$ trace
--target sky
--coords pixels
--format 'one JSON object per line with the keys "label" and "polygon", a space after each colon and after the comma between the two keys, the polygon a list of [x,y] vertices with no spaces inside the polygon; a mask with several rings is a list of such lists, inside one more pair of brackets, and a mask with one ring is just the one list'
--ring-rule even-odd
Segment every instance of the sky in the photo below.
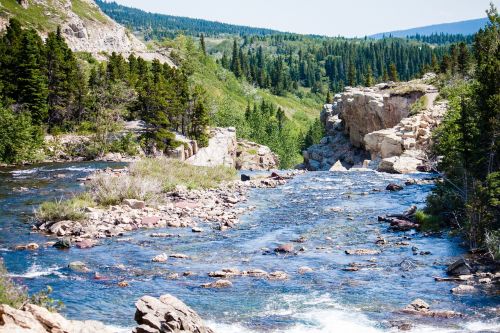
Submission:
{"label": "sky", "polygon": [[[377,33],[484,17],[491,0],[114,0],[118,3],[152,12],[203,19],[248,26],[269,28],[283,31],[307,34],[315,34],[331,36],[360,37]],[[494,4],[499,8],[500,0],[493,0]]]}

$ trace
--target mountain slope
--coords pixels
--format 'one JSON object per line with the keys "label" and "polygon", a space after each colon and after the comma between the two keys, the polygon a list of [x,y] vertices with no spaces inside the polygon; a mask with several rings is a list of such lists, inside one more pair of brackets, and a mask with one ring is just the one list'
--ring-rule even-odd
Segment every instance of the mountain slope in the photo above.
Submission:
{"label": "mountain slope", "polygon": [[62,33],[71,49],[77,52],[90,52],[100,59],[103,52],[108,53],[117,52],[126,56],[131,53],[135,53],[147,59],[158,58],[164,62],[171,62],[166,56],[148,51],[147,47],[125,28],[117,23],[102,12],[93,0],[0,0],[0,31],[5,28],[10,18],[15,17],[24,26],[34,28],[44,37],[51,31],[55,31],[60,25]]}
{"label": "mountain slope", "polygon": [[479,18],[481,19],[476,19],[456,22],[440,24],[409,29],[380,33],[369,36],[372,38],[376,38],[376,39],[391,35],[391,36],[404,38],[408,36],[420,35],[424,35],[426,36],[434,34],[453,34],[470,35],[474,34],[482,28],[487,24],[488,20],[487,18]]}

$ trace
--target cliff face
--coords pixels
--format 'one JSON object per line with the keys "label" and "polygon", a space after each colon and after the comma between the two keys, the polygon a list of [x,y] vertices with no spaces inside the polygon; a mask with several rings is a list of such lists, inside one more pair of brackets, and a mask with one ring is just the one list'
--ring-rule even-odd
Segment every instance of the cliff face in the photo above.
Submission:
{"label": "cliff face", "polygon": [[5,29],[11,16],[17,18],[25,26],[33,28],[39,32],[42,37],[46,37],[49,31],[54,31],[59,26],[70,48],[74,51],[88,52],[101,60],[105,59],[101,53],[110,53],[114,52],[122,54],[127,57],[131,52],[148,60],[156,59],[174,65],[168,56],[168,52],[153,52],[148,50],[146,46],[125,28],[114,21],[103,13],[93,0],[1,0],[0,30]]}
{"label": "cliff face", "polygon": [[424,82],[427,80],[417,80],[404,83],[381,84],[370,88],[347,88],[344,93],[336,95],[333,104],[325,106],[321,114],[321,120],[325,127],[328,136],[323,139],[320,144],[312,146],[304,153],[305,165],[309,170],[329,170],[338,160],[348,167],[357,166],[372,167],[381,171],[401,173],[414,172],[426,162],[426,152],[430,146],[432,130],[439,124],[447,108],[446,101],[434,103],[438,93],[435,87]]}

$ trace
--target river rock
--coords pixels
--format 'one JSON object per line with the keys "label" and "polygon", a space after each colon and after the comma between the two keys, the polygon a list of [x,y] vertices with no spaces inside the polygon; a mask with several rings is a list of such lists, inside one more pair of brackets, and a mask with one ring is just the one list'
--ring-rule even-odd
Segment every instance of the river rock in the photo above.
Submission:
{"label": "river rock", "polygon": [[123,204],[124,204],[132,208],[133,209],[144,209],[145,207],[145,202],[143,201],[138,200],[134,199],[125,199],[124,201],[123,199]]}
{"label": "river rock", "polygon": [[168,255],[164,253],[162,254],[160,254],[156,256],[152,259],[153,262],[160,263],[164,263],[168,261]]}
{"label": "river rock", "polygon": [[71,243],[70,239],[66,238],[59,240],[55,243],[54,243],[53,247],[57,248],[58,249],[69,249],[71,247]]}
{"label": "river rock", "polygon": [[465,259],[461,258],[456,261],[449,266],[448,266],[447,270],[447,274],[452,276],[469,275],[471,274],[471,268],[470,266]]}
{"label": "river rock", "polygon": [[274,252],[279,253],[287,253],[287,254],[295,252],[294,251],[294,245],[292,244],[283,244],[274,249]]}
{"label": "river rock", "polygon": [[31,304],[27,304],[21,309],[14,309],[7,305],[0,305],[0,321],[2,324],[0,327],[0,332],[5,333],[82,333],[113,333],[117,331],[99,322],[93,321],[76,321],[68,320],[59,314],[51,312],[44,308]]}
{"label": "river rock", "polygon": [[476,292],[476,288],[474,286],[468,285],[460,285],[456,287],[451,289],[451,292],[454,294],[467,294]]}
{"label": "river rock", "polygon": [[386,187],[386,190],[394,192],[397,191],[403,190],[403,187],[397,184],[392,183],[390,184]]}
{"label": "river rock", "polygon": [[197,313],[181,301],[173,296],[167,294],[162,296],[158,299],[150,296],[143,296],[136,304],[136,309],[135,320],[140,325],[133,329],[133,333],[141,333],[145,332],[156,333],[214,333],[211,329],[207,327]]}
{"label": "river rock", "polygon": [[379,250],[363,249],[356,249],[354,250],[347,250],[344,252],[348,255],[376,255],[380,254],[380,252]]}
{"label": "river rock", "polygon": [[347,171],[347,168],[344,167],[340,161],[339,159],[330,169],[329,171],[334,172],[343,172]]}
{"label": "river rock", "polygon": [[97,241],[89,239],[85,239],[75,243],[75,246],[80,249],[88,249],[94,247],[97,243]]}
{"label": "river rock", "polygon": [[313,269],[309,267],[305,266],[298,268],[298,273],[302,275],[310,273],[314,272],[313,271]]}
{"label": "river rock", "polygon": [[180,259],[187,259],[191,258],[187,255],[179,253],[175,253],[168,256],[171,258]]}
{"label": "river rock", "polygon": [[73,271],[81,273],[87,273],[91,271],[86,265],[86,264],[80,261],[74,261],[76,262],[72,262],[68,265],[68,269],[69,268]]}
{"label": "river rock", "polygon": [[201,287],[206,288],[221,289],[225,288],[229,288],[233,285],[231,281],[223,279],[222,279],[209,283],[202,284]]}
{"label": "river rock", "polygon": [[288,278],[288,274],[282,271],[276,271],[268,274],[268,279],[271,280],[287,280]]}

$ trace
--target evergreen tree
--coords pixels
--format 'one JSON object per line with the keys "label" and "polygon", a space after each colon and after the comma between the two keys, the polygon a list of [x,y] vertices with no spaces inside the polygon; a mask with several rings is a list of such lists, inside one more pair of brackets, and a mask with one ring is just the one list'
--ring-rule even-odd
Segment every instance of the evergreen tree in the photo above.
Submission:
{"label": "evergreen tree", "polygon": [[372,70],[370,65],[368,65],[367,73],[365,79],[365,85],[366,87],[370,87],[374,85],[374,79]]}
{"label": "evergreen tree", "polygon": [[47,80],[44,71],[43,55],[42,50],[43,46],[42,41],[38,35],[34,30],[29,30],[24,33],[21,43],[21,47],[19,63],[18,83],[19,91],[19,98],[18,102],[30,112],[34,124],[41,125],[47,121],[48,115],[47,95],[48,97]]}
{"label": "evergreen tree", "polygon": [[396,63],[391,63],[389,67],[389,77],[390,81],[397,82],[399,81],[399,77],[396,65],[394,64]]}
{"label": "evergreen tree", "polygon": [[356,79],[356,68],[352,59],[349,62],[348,82],[348,85],[352,87],[356,85],[357,80]]}
{"label": "evergreen tree", "polygon": [[233,43],[233,48],[231,66],[231,70],[235,75],[235,76],[239,78],[242,77],[242,69],[240,61],[240,54],[236,38]]}
{"label": "evergreen tree", "polygon": [[201,34],[200,37],[200,46],[204,56],[208,55],[207,54],[206,47],[204,34]]}

